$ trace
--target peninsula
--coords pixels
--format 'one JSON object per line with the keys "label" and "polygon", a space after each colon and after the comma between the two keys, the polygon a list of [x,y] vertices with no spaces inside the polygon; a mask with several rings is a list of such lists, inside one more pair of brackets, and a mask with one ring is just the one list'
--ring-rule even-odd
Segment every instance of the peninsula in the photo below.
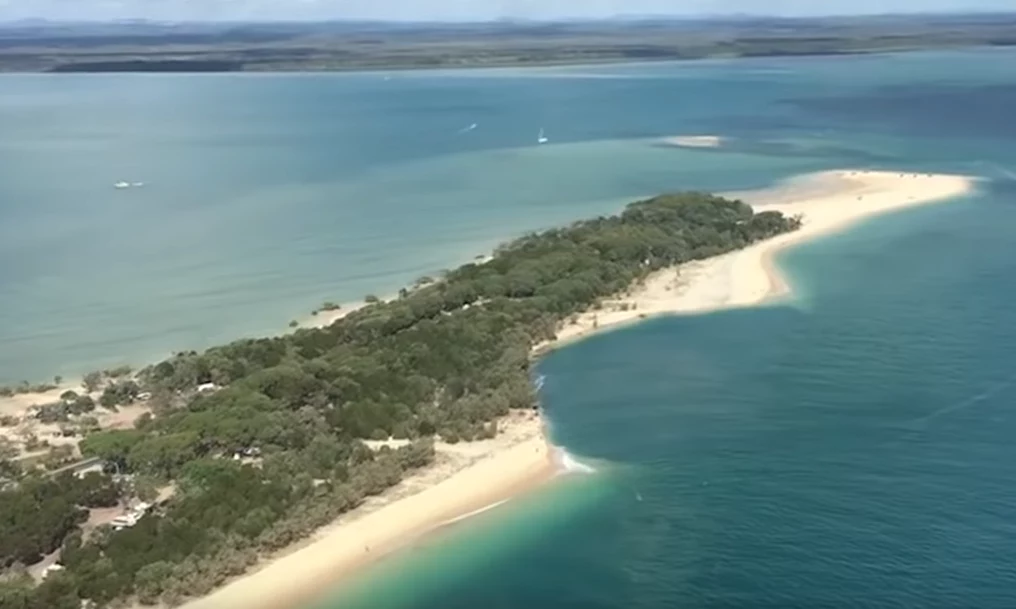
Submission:
{"label": "peninsula", "polygon": [[[283,609],[322,594],[342,576],[446,522],[547,481],[556,472],[555,451],[545,439],[532,380],[533,355],[602,330],[654,316],[750,305],[788,292],[771,256],[781,248],[899,208],[960,196],[973,187],[965,176],[837,170],[765,191],[718,196],[701,193],[666,195],[632,203],[620,213],[522,237],[497,249],[492,257],[459,267],[436,281],[403,291],[398,298],[350,308],[326,327],[302,329],[280,337],[239,341],[201,353],[185,352],[129,377],[106,378],[92,391],[105,409],[146,408],[129,429],[91,431],[80,443],[81,452],[108,465],[106,474],[11,472],[0,495],[0,565],[9,573],[0,583],[0,606],[21,609],[79,609],[84,598],[102,607],[117,601],[174,605],[202,595],[187,608]],[[163,491],[130,526],[93,525],[97,512],[132,499],[147,485]],[[44,560],[58,561],[64,567],[37,583],[18,570]],[[73,420],[82,396],[65,396],[49,406]]]}
{"label": "peninsula", "polygon": [[[402,291],[399,298],[386,302],[374,299],[326,327],[184,353],[133,374],[91,375],[83,396],[73,390],[11,422],[14,430],[41,419],[62,421],[71,436],[80,435],[79,451],[104,463],[106,472],[55,471],[49,474],[8,460],[5,490],[0,493],[0,568],[16,568],[0,589],[0,598],[22,599],[2,606],[79,609],[82,599],[104,606],[119,599],[176,604],[185,598],[206,593],[353,510],[392,501],[376,498],[414,472],[482,460],[483,453],[454,460],[450,453],[465,443],[490,440],[499,463],[491,473],[519,466],[501,453],[527,455],[515,474],[483,476],[492,489],[468,494],[468,507],[487,501],[548,471],[531,374],[531,347],[554,338],[561,324],[660,269],[732,251],[798,228],[798,222],[774,211],[755,214],[747,204],[706,194],[664,195],[631,204],[623,212],[524,237],[500,247],[488,261],[463,265],[435,282]],[[399,535],[393,540],[381,525],[365,526],[353,554],[359,561],[370,544],[376,555],[407,533],[424,530],[434,517],[453,517],[463,497],[441,490],[427,493],[430,509],[412,510],[425,518],[399,518]],[[99,411],[136,408],[142,402],[147,410],[128,428],[98,430],[76,422]],[[58,561],[62,569],[46,573],[40,584],[16,576],[18,567]],[[142,506],[112,522],[100,519],[103,512],[125,503]],[[6,432],[14,452],[40,440]],[[141,497],[143,488],[158,490]]]}

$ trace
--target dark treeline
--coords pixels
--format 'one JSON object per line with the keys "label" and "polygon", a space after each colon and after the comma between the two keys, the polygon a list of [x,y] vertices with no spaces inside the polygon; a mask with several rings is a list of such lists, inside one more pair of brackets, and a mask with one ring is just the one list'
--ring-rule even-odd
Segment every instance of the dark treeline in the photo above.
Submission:
{"label": "dark treeline", "polygon": [[[135,429],[94,433],[81,442],[82,453],[101,457],[121,471],[175,483],[176,495],[133,527],[115,533],[102,528],[85,539],[79,531],[80,509],[96,499],[57,490],[44,522],[29,515],[41,492],[27,482],[0,495],[0,535],[7,562],[24,561],[61,545],[63,570],[36,587],[17,578],[0,585],[0,605],[6,609],[77,609],[82,598],[102,604],[132,595],[146,602],[176,602],[186,596],[204,593],[250,566],[262,553],[281,548],[394,484],[408,471],[431,462],[435,433],[449,443],[494,436],[497,418],[513,408],[532,408],[536,402],[530,379],[532,345],[553,338],[561,322],[630,287],[655,270],[727,252],[798,227],[799,222],[774,212],[754,214],[748,205],[704,194],[667,195],[629,205],[623,212],[520,238],[498,249],[490,262],[464,265],[438,281],[403,291],[396,301],[371,303],[325,328],[303,330],[281,337],[239,341],[199,353],[181,353],[138,374],[140,387],[151,393],[156,415],[140,418]],[[403,449],[372,451],[360,440],[393,437],[413,440]],[[207,382],[223,388],[208,394],[194,390]],[[6,539],[19,540],[10,552]],[[21,505],[9,514],[4,505]],[[129,397],[133,387],[115,394]]]}
{"label": "dark treeline", "polygon": [[197,71],[286,71],[406,69],[549,65],[571,63],[846,54],[1011,45],[1016,39],[1016,13],[936,15],[892,15],[798,19],[752,17],[704,19],[618,19],[598,21],[464,23],[460,24],[351,22],[202,24],[198,23],[30,24],[0,28],[0,71],[178,71],[190,64]]}
{"label": "dark treeline", "polygon": [[188,73],[203,72],[223,72],[238,71],[243,68],[243,63],[237,61],[196,59],[192,60],[163,60],[140,59],[136,60],[123,60],[76,62],[55,66],[47,71],[56,73],[79,72],[184,72]]}

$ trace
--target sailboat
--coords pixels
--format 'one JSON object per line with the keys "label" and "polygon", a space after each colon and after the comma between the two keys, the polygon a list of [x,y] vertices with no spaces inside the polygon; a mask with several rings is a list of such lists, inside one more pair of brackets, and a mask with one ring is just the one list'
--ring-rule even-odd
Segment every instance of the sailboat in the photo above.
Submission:
{"label": "sailboat", "polygon": [[548,142],[549,141],[547,137],[545,135],[544,130],[542,127],[539,132],[537,143],[538,141],[538,144],[543,144]]}

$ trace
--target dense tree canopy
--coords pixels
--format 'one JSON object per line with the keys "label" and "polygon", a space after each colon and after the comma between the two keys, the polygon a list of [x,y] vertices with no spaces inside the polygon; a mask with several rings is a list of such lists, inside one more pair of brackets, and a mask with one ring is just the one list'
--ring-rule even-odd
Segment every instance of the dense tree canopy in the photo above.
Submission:
{"label": "dense tree canopy", "polygon": [[0,567],[7,567],[15,563],[32,564],[59,548],[67,534],[76,528],[87,516],[86,507],[109,507],[117,503],[119,491],[112,479],[99,473],[92,473],[80,479],[66,473],[51,479],[30,478],[25,480],[16,488],[0,492]]}
{"label": "dense tree canopy", "polygon": [[[185,352],[140,372],[138,383],[122,379],[105,392],[103,403],[129,403],[141,390],[187,397],[184,402],[140,423],[136,429],[94,433],[81,443],[82,452],[115,463],[122,472],[174,482],[178,492],[168,504],[122,532],[101,531],[85,540],[75,532],[86,507],[109,499],[97,478],[71,498],[48,482],[24,482],[18,490],[0,495],[0,544],[6,564],[31,561],[61,545],[66,571],[31,593],[12,584],[0,585],[0,598],[17,598],[12,607],[58,606],[66,598],[86,598],[101,603],[129,595],[170,602],[207,591],[230,576],[243,572],[261,552],[279,549],[399,481],[405,473],[432,460],[434,433],[449,441],[478,439],[494,432],[490,422],[514,408],[530,408],[536,403],[530,381],[530,356],[533,344],[553,337],[560,323],[659,269],[733,250],[797,227],[797,221],[772,212],[754,214],[748,204],[694,193],[659,197],[629,205],[623,212],[524,237],[499,248],[488,262],[466,264],[435,282],[420,282],[391,303],[374,300],[324,329],[302,329],[286,336],[238,341],[200,353]],[[400,450],[370,451],[360,439],[393,437],[415,440]],[[195,391],[204,382],[223,387],[212,393]]]}

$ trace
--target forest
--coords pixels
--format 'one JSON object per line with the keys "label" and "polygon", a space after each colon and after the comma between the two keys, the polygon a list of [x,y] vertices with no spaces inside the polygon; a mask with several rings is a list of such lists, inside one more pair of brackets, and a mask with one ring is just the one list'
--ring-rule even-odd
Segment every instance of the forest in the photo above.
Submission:
{"label": "forest", "polygon": [[[656,270],[721,254],[799,227],[799,220],[773,212],[754,213],[747,204],[702,193],[663,195],[630,204],[618,215],[576,222],[570,226],[527,235],[498,248],[490,260],[463,265],[433,282],[420,282],[393,301],[374,301],[322,329],[303,329],[280,337],[242,340],[201,352],[180,353],[110,387],[106,403],[130,401],[139,389],[151,393],[152,415],[139,418],[134,429],[93,432],[80,443],[83,455],[102,457],[119,475],[93,473],[78,481],[30,476],[0,491],[0,566],[8,569],[0,584],[0,607],[7,609],[80,609],[83,598],[100,607],[125,599],[172,604],[206,593],[249,568],[261,557],[297,541],[433,460],[435,438],[454,443],[494,436],[499,416],[538,405],[531,378],[533,344],[552,338],[563,321],[628,288]],[[174,485],[177,492],[131,527],[117,532],[103,526],[85,532],[86,508],[109,505],[135,477]],[[37,585],[17,568],[59,548],[63,569]],[[403,448],[371,450],[362,440],[393,437],[412,440]],[[217,391],[196,391],[212,382]]]}

